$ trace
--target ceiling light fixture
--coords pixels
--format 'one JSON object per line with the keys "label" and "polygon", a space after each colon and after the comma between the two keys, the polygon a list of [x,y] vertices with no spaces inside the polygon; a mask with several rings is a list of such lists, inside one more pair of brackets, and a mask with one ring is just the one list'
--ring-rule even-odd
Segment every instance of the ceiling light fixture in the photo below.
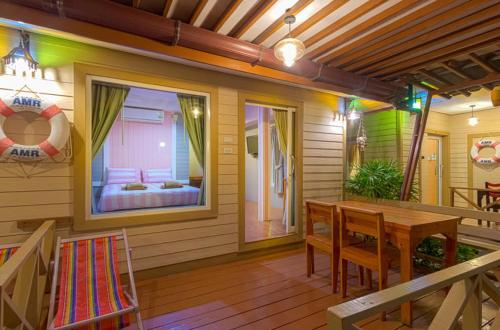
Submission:
{"label": "ceiling light fixture", "polygon": [[288,37],[282,40],[277,43],[274,49],[274,53],[275,57],[284,63],[288,68],[294,65],[296,61],[300,59],[304,55],[305,51],[305,47],[304,43],[300,40],[292,37],[291,32],[291,24],[295,23],[296,19],[294,15],[289,15],[285,17],[284,22],[289,25],[289,30]]}
{"label": "ceiling light fixture", "polygon": [[479,122],[477,117],[474,116],[474,109],[475,105],[470,105],[471,111],[471,116],[468,120],[468,124],[471,126],[476,126],[478,123]]}
{"label": "ceiling light fixture", "polygon": [[7,55],[3,57],[3,61],[5,66],[17,72],[21,72],[28,71],[35,72],[38,67],[38,62],[34,59],[29,50],[30,46],[30,38],[28,33],[21,30],[20,33],[20,38],[19,45],[11,50]]}

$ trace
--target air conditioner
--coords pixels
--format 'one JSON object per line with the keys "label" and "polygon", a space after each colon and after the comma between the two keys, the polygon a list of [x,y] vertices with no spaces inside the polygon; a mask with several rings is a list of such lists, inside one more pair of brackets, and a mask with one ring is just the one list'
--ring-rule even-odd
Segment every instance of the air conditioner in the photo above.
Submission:
{"label": "air conditioner", "polygon": [[156,110],[142,109],[125,107],[123,113],[123,118],[125,121],[138,122],[150,123],[161,124],[164,122],[164,112],[160,110]]}

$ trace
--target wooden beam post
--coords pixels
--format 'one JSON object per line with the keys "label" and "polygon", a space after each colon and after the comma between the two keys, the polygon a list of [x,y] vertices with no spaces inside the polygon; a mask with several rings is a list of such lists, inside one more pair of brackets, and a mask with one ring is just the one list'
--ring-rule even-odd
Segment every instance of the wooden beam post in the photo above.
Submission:
{"label": "wooden beam post", "polygon": [[422,144],[424,135],[429,112],[432,99],[432,93],[428,91],[427,94],[425,106],[421,113],[418,113],[417,116],[413,133],[412,142],[409,153],[408,158],[407,164],[405,168],[403,185],[401,189],[400,200],[404,201],[408,201],[410,199],[410,195],[412,184],[414,179]]}

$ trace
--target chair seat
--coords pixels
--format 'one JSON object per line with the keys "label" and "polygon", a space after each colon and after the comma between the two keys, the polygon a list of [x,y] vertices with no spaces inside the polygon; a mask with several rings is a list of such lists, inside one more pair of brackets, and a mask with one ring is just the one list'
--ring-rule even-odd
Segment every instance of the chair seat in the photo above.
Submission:
{"label": "chair seat", "polygon": [[[330,237],[330,236],[325,235],[321,234],[316,234],[312,235],[306,235],[306,240],[307,244],[309,244],[317,248],[326,252],[331,253],[332,249],[332,241]],[[360,238],[356,236],[349,236],[349,244],[353,245],[360,244],[364,241]]]}
{"label": "chair seat", "polygon": [[[358,265],[374,270],[378,269],[378,257],[377,246],[372,242],[364,242],[358,245],[345,247],[341,249],[340,259],[346,259]],[[386,248],[386,254],[387,260],[390,264],[392,260],[397,260],[399,257],[399,250],[392,246],[388,245]]]}
{"label": "chair seat", "polygon": [[[124,294],[119,275],[116,237],[104,237],[93,239],[68,242],[63,244],[61,250],[60,290],[55,319],[55,328],[67,326],[73,323],[111,314],[131,307]],[[128,325],[128,317],[126,315],[102,320],[99,325],[99,329],[121,329]]]}
{"label": "chair seat", "polygon": [[500,192],[496,193],[498,192],[489,192],[489,196],[493,198],[500,198]]}

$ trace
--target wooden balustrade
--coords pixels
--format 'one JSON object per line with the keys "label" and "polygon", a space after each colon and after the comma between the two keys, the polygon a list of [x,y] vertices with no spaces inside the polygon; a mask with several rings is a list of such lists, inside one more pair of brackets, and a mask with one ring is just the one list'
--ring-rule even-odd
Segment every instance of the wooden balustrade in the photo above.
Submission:
{"label": "wooden balustrade", "polygon": [[55,221],[46,221],[24,242],[16,252],[5,264],[0,267],[0,329],[40,329],[43,299],[49,274],[49,267],[54,244],[55,228]]}
{"label": "wooden balustrade", "polygon": [[[462,315],[462,329],[475,330],[481,329],[481,322],[483,293],[491,297],[500,307],[500,288],[498,284],[500,280],[500,250],[483,256],[448,268],[414,280],[365,296],[331,307],[327,311],[328,329],[343,330],[361,329],[355,323],[383,311],[388,311],[396,308],[404,302],[417,299],[431,293],[451,286],[440,308],[427,329],[454,329]],[[500,311],[498,311],[490,329],[500,330]],[[489,276],[489,272],[493,272],[496,282]]]}

